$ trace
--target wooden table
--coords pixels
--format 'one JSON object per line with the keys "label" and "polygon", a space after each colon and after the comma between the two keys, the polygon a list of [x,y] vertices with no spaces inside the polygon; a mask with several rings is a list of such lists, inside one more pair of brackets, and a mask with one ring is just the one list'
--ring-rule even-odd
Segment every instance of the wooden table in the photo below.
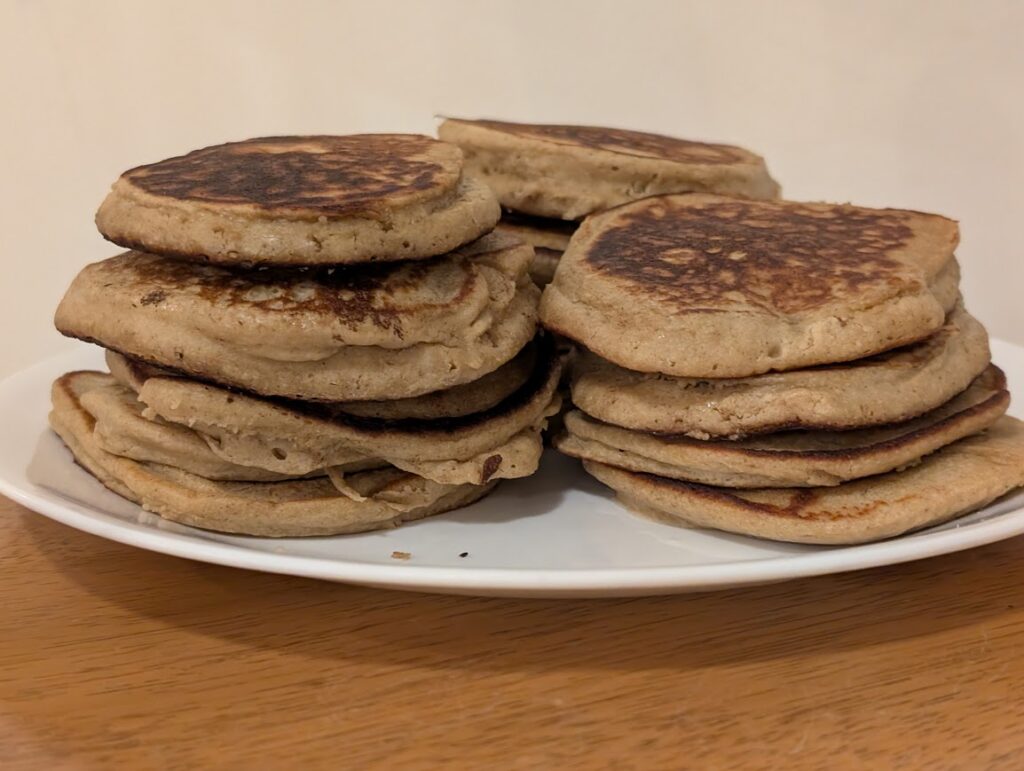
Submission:
{"label": "wooden table", "polygon": [[959,554],[896,567],[721,593],[632,600],[552,601],[458,598],[372,590],[223,568],[135,550],[74,531],[0,499],[0,768],[200,768],[637,768],[1024,768],[1024,539]]}

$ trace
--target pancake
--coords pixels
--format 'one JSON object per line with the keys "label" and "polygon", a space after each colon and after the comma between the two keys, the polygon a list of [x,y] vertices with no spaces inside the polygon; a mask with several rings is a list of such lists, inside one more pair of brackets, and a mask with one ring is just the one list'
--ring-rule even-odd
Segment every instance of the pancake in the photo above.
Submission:
{"label": "pancake", "polygon": [[704,195],[672,195],[642,200],[586,219],[572,239],[553,282],[546,288],[541,305],[541,322],[551,330],[575,340],[603,358],[632,370],[684,377],[734,378],[857,359],[921,340],[939,329],[958,295],[959,272],[952,255],[959,238],[957,223],[939,216],[895,209],[869,209],[846,205],[734,200]]}
{"label": "pancake", "polygon": [[613,365],[588,352],[580,354],[573,366],[572,398],[578,408],[598,420],[634,430],[686,435],[699,439],[732,438],[796,428],[811,429],[846,429],[899,423],[936,408],[964,390],[985,369],[991,359],[986,329],[958,305],[940,330],[923,342],[854,362],[736,379],[675,378],[634,372]]}
{"label": "pancake", "polygon": [[[542,449],[539,427],[525,429],[471,457],[447,460],[397,458],[393,465],[384,457],[363,453],[345,445],[323,448],[303,447],[289,454],[289,439],[261,437],[250,434],[215,436],[164,420],[150,413],[133,392],[101,373],[79,372],[74,375],[95,379],[81,394],[80,402],[95,420],[93,437],[100,448],[115,455],[137,461],[161,463],[210,479],[230,481],[271,481],[329,475],[387,467],[399,468],[441,484],[482,484],[498,479],[526,476],[536,471]],[[287,472],[297,466],[302,467],[296,473]],[[284,470],[273,471],[262,466]]]}
{"label": "pancake", "polygon": [[[388,419],[416,418],[421,419],[438,419],[459,417],[491,409],[523,387],[534,372],[538,359],[538,346],[532,343],[526,346],[510,361],[479,379],[462,385],[416,397],[394,400],[374,401],[338,402],[332,406],[336,411],[362,417]],[[137,392],[148,378],[181,376],[173,370],[145,363],[109,350],[105,354],[108,368],[118,381]]]}
{"label": "pancake", "polygon": [[111,454],[100,447],[95,438],[93,417],[79,403],[80,388],[89,386],[91,377],[105,377],[98,373],[70,373],[53,383],[50,424],[74,455],[76,461],[112,491],[169,520],[204,529],[259,536],[288,537],[342,534],[395,527],[402,523],[464,506],[484,497],[495,485],[440,485],[396,469],[381,469],[344,475],[348,487],[358,493],[363,500],[356,500],[336,487],[328,477],[276,482],[243,482],[215,481],[158,463],[141,463]]}
{"label": "pancake", "polygon": [[147,418],[186,427],[196,433],[215,455],[233,464],[297,476],[362,459],[376,459],[441,483],[483,483],[492,479],[524,477],[536,471],[542,449],[540,434],[546,420],[561,406],[557,390],[562,365],[547,337],[538,343],[535,368],[520,388],[494,405],[477,413],[438,419],[384,419],[346,414],[335,406],[265,399],[205,384],[187,378],[161,376],[124,378],[125,366],[114,357],[114,370],[126,388],[136,388]]}
{"label": "pancake", "polygon": [[430,261],[347,269],[235,271],[131,251],[86,267],[76,277],[57,310],[55,324],[63,334],[93,342],[159,366],[170,367],[204,379],[268,395],[331,401],[398,399],[416,396],[476,380],[512,359],[534,335],[538,291],[526,273],[532,254],[531,248],[510,237],[491,234],[447,256]]}
{"label": "pancake", "polygon": [[909,467],[927,455],[955,441],[987,429],[1005,413],[1010,401],[1004,374],[992,365],[964,392],[946,404],[914,420],[885,427],[842,432],[786,432],[744,441],[709,441],[631,431],[595,421],[578,410],[568,413],[565,423],[568,433],[556,441],[556,447],[565,454],[630,470],[709,485],[734,488],[834,486],[851,480]]}
{"label": "pancake", "polygon": [[77,394],[81,406],[94,420],[93,438],[98,447],[110,453],[136,460],[170,466],[213,480],[262,482],[289,479],[295,476],[233,463],[216,455],[198,434],[186,427],[143,417],[144,406],[132,391],[118,384],[111,376],[96,372],[77,372],[68,376],[69,384]]}
{"label": "pancake", "polygon": [[117,180],[95,216],[98,228],[106,238],[129,249],[218,263],[253,265],[329,265],[424,258],[446,253],[485,234],[495,225],[501,213],[493,194],[481,181],[463,175],[463,155],[457,147],[416,135],[365,134],[346,136],[271,137],[219,145],[127,171]]}
{"label": "pancake", "polygon": [[530,267],[530,276],[538,286],[544,287],[552,280],[559,261],[577,227],[577,223],[573,222],[520,215],[505,211],[495,230],[501,233],[516,237],[533,247],[535,255]]}
{"label": "pancake", "polygon": [[421,396],[395,400],[343,402],[338,403],[338,410],[354,416],[385,419],[416,419],[431,420],[462,417],[492,409],[526,385],[537,364],[537,347],[528,344],[516,357],[492,372],[476,380],[447,389],[432,392]]}
{"label": "pancake", "polygon": [[463,148],[467,172],[479,175],[493,189],[502,205],[520,213],[574,221],[595,212],[650,196],[668,193],[707,192],[738,197],[768,199],[779,197],[779,186],[768,173],[763,158],[739,147],[690,141],[643,132],[589,126],[535,125],[489,120],[446,119],[437,130],[440,138]]}
{"label": "pancake", "polygon": [[909,469],[845,483],[834,487],[737,490],[694,484],[647,474],[641,474],[590,461],[583,462],[589,473],[615,490],[625,506],[668,523],[709,528],[780,541],[823,544],[847,544],[873,541],[936,525],[985,506],[1011,490],[1024,485],[1024,423],[1005,415],[987,432],[962,439],[926,457],[921,463]]}

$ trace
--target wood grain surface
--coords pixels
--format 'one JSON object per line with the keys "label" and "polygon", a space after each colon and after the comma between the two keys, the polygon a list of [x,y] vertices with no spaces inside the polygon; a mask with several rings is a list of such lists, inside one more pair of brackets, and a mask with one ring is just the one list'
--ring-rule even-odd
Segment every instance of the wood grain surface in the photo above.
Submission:
{"label": "wood grain surface", "polygon": [[136,550],[71,530],[0,498],[0,765],[3,769],[212,768],[856,768],[967,769],[1024,767],[1024,544],[1020,538],[973,551],[889,568],[719,593],[629,600],[549,601],[444,597],[365,589],[218,567]]}

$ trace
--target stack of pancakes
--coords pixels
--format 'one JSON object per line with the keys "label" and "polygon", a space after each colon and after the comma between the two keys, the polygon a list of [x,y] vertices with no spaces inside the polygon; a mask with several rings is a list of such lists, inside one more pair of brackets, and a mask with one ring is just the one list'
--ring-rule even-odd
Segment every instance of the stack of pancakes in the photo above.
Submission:
{"label": "stack of pancakes", "polygon": [[471,503],[489,492],[498,480],[533,474],[542,450],[540,433],[548,416],[557,412],[560,365],[549,336],[537,333],[538,290],[528,276],[534,250],[511,235],[492,232],[501,210],[488,187],[464,172],[462,152],[455,146],[417,135],[359,135],[340,137],[276,137],[217,146],[128,171],[119,178],[96,216],[101,234],[130,251],[84,268],[74,281],[55,315],[60,332],[106,347],[109,372],[71,372],[54,383],[51,423],[83,466],[116,492],[173,521],[221,531],[278,536],[342,533],[386,527]]}
{"label": "stack of pancakes", "polygon": [[839,205],[747,200],[694,194],[650,197],[588,218],[574,235],[540,304],[542,324],[586,348],[575,364],[572,381],[573,409],[555,446],[582,460],[589,473],[614,489],[629,508],[672,522],[796,542],[849,543],[883,538],[942,521],[983,506],[1024,481],[1024,424],[1004,415],[1010,400],[1003,373],[991,364],[986,331],[962,306],[954,251],[959,239],[957,224],[937,215]]}
{"label": "stack of pancakes", "polygon": [[653,195],[692,192],[711,193],[751,199],[773,199],[779,197],[779,185],[770,177],[763,158],[739,147],[690,141],[637,131],[584,126],[523,124],[489,120],[446,119],[439,128],[439,138],[459,146],[465,153],[467,169],[490,185],[505,211],[498,229],[517,236],[534,246],[536,257],[530,271],[539,286],[549,283],[579,221],[590,214]]}

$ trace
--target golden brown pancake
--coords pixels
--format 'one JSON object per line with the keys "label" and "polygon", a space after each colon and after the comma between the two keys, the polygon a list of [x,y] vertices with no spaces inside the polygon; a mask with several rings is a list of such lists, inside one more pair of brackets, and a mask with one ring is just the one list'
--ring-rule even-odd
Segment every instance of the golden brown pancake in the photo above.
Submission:
{"label": "golden brown pancake", "polygon": [[361,459],[383,459],[387,463],[438,482],[486,482],[492,479],[527,476],[536,470],[541,450],[540,432],[547,418],[559,409],[558,383],[562,364],[550,339],[542,338],[537,342],[534,366],[521,387],[478,412],[427,419],[417,417],[383,418],[347,413],[348,405],[320,404],[261,398],[159,371],[147,371],[115,354],[108,356],[112,371],[123,387],[137,391],[146,417],[196,431],[213,453],[227,462],[295,476]]}
{"label": "golden brown pancake", "polygon": [[602,357],[631,370],[687,377],[740,377],[856,359],[920,340],[938,330],[956,300],[959,274],[952,255],[959,238],[957,224],[940,216],[902,210],[779,201],[742,201],[707,195],[671,195],[645,199],[588,218],[573,238],[541,303],[541,319],[547,328],[572,339]]}
{"label": "golden brown pancake", "polygon": [[958,304],[940,330],[922,342],[856,361],[742,378],[683,378],[641,373],[622,368],[585,351],[574,362],[572,393],[574,402],[584,412],[604,422],[636,430],[690,436],[696,438],[735,438],[790,429],[818,429],[841,430],[902,422],[942,405],[969,386],[991,361],[986,329]]}
{"label": "golden brown pancake", "polygon": [[[462,417],[494,408],[526,385],[536,373],[539,357],[539,345],[529,344],[512,360],[482,378],[459,386],[405,399],[374,401],[335,402],[331,406],[331,411],[360,417],[390,420],[407,418],[429,420]],[[119,381],[136,392],[140,391],[144,382],[152,378],[188,377],[172,369],[152,365],[137,359],[131,359],[108,349],[106,353],[106,362],[109,370]]]}
{"label": "golden brown pancake", "polygon": [[181,156],[128,170],[118,179],[97,214],[97,226],[108,240],[136,250],[221,263],[317,265],[423,258],[448,252],[482,235],[493,227],[500,213],[493,195],[484,184],[463,175],[463,155],[457,147],[416,135],[366,134],[345,136],[268,137],[208,147]]}
{"label": "golden brown pancake", "polygon": [[392,467],[343,475],[333,471],[330,477],[267,482],[213,480],[161,463],[139,462],[103,450],[94,433],[95,421],[79,400],[98,381],[109,380],[103,373],[73,372],[59,378],[53,385],[50,424],[72,452],[76,461],[110,490],[173,522],[217,531],[275,537],[330,535],[396,527],[405,522],[471,504],[491,491],[495,485],[442,485]]}
{"label": "golden brown pancake", "polygon": [[780,192],[777,183],[771,178],[762,158],[744,149],[727,145],[691,141],[643,132],[591,126],[523,124],[491,120],[470,120],[449,118],[439,126],[439,136],[465,150],[467,169],[487,181],[504,207],[526,214],[570,220],[647,196],[683,192],[707,192],[749,198],[776,198]]}
{"label": "golden brown pancake", "polygon": [[527,275],[532,249],[509,236],[490,234],[450,254],[433,260],[343,268],[238,270],[134,252],[129,252],[86,267],[77,276],[57,310],[55,324],[62,333],[94,342],[147,362],[184,371],[196,377],[268,395],[327,401],[378,400],[412,397],[476,380],[513,358],[534,336],[538,291]]}
{"label": "golden brown pancake", "polygon": [[967,390],[940,407],[910,421],[875,428],[846,431],[790,431],[737,441],[713,441],[633,431],[596,421],[578,410],[566,415],[567,432],[555,444],[565,454],[630,470],[705,484],[732,488],[833,486],[854,479],[879,474],[913,465],[921,458],[950,443],[988,428],[1004,414],[1010,401],[1003,372],[991,365]]}
{"label": "golden brown pancake", "polygon": [[828,487],[810,488],[774,488],[739,490],[695,484],[649,474],[637,473],[586,460],[584,467],[599,480],[613,488],[627,507],[671,524],[710,528],[775,540],[827,544],[860,543],[888,538],[937,524],[981,508],[1024,483],[1024,422],[1005,416],[986,432],[963,439],[930,455],[911,468]]}

